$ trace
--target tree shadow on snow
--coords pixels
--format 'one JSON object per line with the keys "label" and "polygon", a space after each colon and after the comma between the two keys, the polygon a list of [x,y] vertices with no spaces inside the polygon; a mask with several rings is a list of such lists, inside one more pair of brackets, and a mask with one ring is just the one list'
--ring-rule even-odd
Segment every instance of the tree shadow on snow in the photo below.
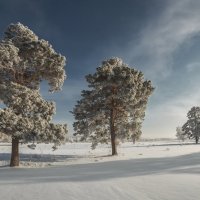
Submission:
{"label": "tree shadow on snow", "polygon": [[140,176],[149,175],[171,174],[176,173],[200,174],[200,153],[194,153],[175,157],[157,158],[133,159],[127,160],[113,161],[98,163],[83,164],[64,166],[47,168],[21,169],[2,168],[0,171],[0,180],[5,178],[8,184],[8,180],[12,181],[13,179],[19,183],[57,182],[61,182],[100,181],[111,179],[120,178],[124,178]]}
{"label": "tree shadow on snow", "polygon": [[[45,154],[26,154],[20,153],[20,162],[63,162],[67,160],[68,159],[76,158],[80,158],[79,156],[73,155],[61,155]],[[11,153],[0,153],[0,161],[5,161],[3,162],[8,163],[10,160]],[[0,166],[0,168],[2,167],[4,166]]]}

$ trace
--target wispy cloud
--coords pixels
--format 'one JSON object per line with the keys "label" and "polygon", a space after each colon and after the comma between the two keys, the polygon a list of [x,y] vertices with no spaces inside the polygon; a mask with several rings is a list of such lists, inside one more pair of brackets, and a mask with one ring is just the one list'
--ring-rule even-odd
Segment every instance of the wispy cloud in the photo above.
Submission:
{"label": "wispy cloud", "polygon": [[142,56],[145,61],[146,65],[148,65],[146,72],[148,74],[152,77],[158,76],[164,78],[168,76],[172,72],[173,62],[173,58],[174,54],[179,48],[183,44],[195,36],[200,33],[200,24],[199,22],[200,18],[200,14],[199,10],[200,6],[200,1],[180,0],[182,1],[170,1],[164,12],[153,21],[149,20],[147,27],[142,30],[138,44],[137,46],[133,45],[134,49],[129,53],[131,53],[130,58],[134,61],[138,57]]}

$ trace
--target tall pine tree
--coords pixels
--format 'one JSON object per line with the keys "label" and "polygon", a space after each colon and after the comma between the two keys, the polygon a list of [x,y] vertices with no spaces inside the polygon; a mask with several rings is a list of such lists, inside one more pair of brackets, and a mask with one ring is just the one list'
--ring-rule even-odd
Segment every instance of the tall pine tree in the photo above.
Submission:
{"label": "tall pine tree", "polygon": [[0,41],[0,100],[5,104],[6,108],[0,110],[0,131],[12,138],[12,149],[10,166],[19,166],[19,142],[29,142],[35,139],[39,142],[52,142],[57,145],[64,141],[67,131],[66,125],[54,124],[50,122],[55,111],[55,106],[53,102],[48,102],[43,99],[39,92],[41,80],[46,80],[49,84],[51,93],[52,92],[60,90],[64,82],[65,77],[66,77],[64,68],[65,64],[65,57],[55,52],[51,45],[46,41],[37,37],[30,29],[19,23],[9,25],[5,33],[4,39]]}
{"label": "tall pine tree", "polygon": [[95,148],[98,143],[107,143],[111,140],[112,150],[112,156],[117,154],[116,140],[138,136],[141,134],[141,124],[144,118],[145,110],[148,100],[154,89],[152,86],[151,81],[145,81],[144,78],[143,73],[128,66],[119,58],[112,58],[102,62],[102,66],[98,67],[96,73],[87,75],[86,79],[88,83],[89,90],[83,90],[81,99],[74,108],[72,113],[73,113],[76,120],[74,124],[75,135],[80,135],[83,141],[88,138],[92,141],[92,148]]}

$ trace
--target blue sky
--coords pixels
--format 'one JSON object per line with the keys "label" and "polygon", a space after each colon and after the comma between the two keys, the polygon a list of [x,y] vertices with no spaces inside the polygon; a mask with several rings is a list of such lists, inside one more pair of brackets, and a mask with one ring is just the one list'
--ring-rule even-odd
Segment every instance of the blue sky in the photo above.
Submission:
{"label": "blue sky", "polygon": [[69,112],[80,97],[81,90],[88,88],[83,76],[89,73],[93,73],[100,64],[102,60],[112,57],[121,57],[126,63],[135,68],[144,72],[145,78],[152,80],[153,84],[156,89],[149,101],[143,128],[143,137],[175,137],[176,127],[183,124],[186,119],[186,115],[191,106],[200,106],[200,11],[200,1],[196,0],[120,0],[6,0],[0,0],[0,29],[1,37],[3,37],[3,32],[9,23],[13,23],[20,22],[27,26],[42,38],[49,41],[57,51],[66,56],[67,60],[66,70],[68,77],[64,84],[62,92],[51,95],[47,93],[47,86],[43,84],[41,91],[45,98],[56,101],[57,105],[57,113],[54,118],[55,122],[67,123],[69,128],[70,133],[73,133],[72,127],[73,117]]}

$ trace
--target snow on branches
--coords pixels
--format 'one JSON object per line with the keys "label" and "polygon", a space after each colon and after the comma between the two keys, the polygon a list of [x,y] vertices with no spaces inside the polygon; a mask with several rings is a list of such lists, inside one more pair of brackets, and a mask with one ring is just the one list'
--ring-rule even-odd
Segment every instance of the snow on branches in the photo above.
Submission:
{"label": "snow on branches", "polygon": [[[55,113],[55,103],[46,101],[43,99],[37,90],[32,90],[24,86],[11,82],[6,84],[7,85],[0,84],[0,98],[8,108],[0,110],[0,120],[1,118],[0,124],[0,128],[2,132],[6,133],[11,136],[17,137],[24,142],[30,142],[33,138],[39,142],[53,142],[58,144],[65,139],[66,131],[66,126],[63,126],[63,128],[60,128],[60,134],[56,133],[60,127],[62,125],[56,126],[50,125],[50,121],[52,120],[52,117]],[[57,137],[57,142],[54,134],[55,132]],[[52,136],[50,135],[52,130]]]}
{"label": "snow on branches", "polygon": [[192,107],[188,113],[187,114],[188,119],[186,123],[182,126],[183,135],[188,137],[190,139],[195,139],[195,142],[198,143],[200,136],[200,107]]}
{"label": "snow on branches", "polygon": [[55,113],[55,104],[52,102],[45,101],[39,93],[41,80],[46,80],[50,86],[49,91],[53,92],[61,89],[66,77],[64,68],[66,59],[65,57],[57,53],[47,41],[40,39],[27,27],[19,23],[9,25],[5,32],[5,36],[1,42],[0,40],[0,99],[7,107],[3,109],[0,109],[0,131],[12,137],[15,141],[15,147],[18,146],[19,139],[22,142],[27,142],[32,141],[33,137],[38,142],[52,142],[57,145],[64,141],[67,133],[67,129],[66,125],[53,124],[51,123],[52,117]]}
{"label": "snow on branches", "polygon": [[123,63],[123,61],[119,58],[112,58],[102,62],[102,66],[98,67],[96,73],[87,75],[86,78],[90,90],[86,90],[82,91],[82,97],[80,101],[78,101],[72,113],[74,114],[76,122],[74,124],[75,135],[81,135],[83,140],[89,138],[92,142],[93,149],[99,143],[107,143],[111,138],[112,148],[112,155],[117,154],[115,146],[115,139],[120,139],[133,137],[135,135],[141,134],[141,124],[144,118],[147,102],[154,89],[150,81],[145,81],[144,78],[143,73],[134,69]]}
{"label": "snow on branches", "polygon": [[15,24],[11,24],[6,30],[4,39],[0,45],[0,59],[1,57],[0,66],[0,80],[8,80],[8,76],[10,81],[18,83],[26,86],[32,89],[38,89],[41,81],[43,79],[47,80],[50,86],[50,91],[54,92],[55,91],[60,90],[63,84],[66,77],[64,68],[66,60],[65,57],[55,52],[51,45],[46,41],[37,37],[32,31],[25,26],[20,23]]}

